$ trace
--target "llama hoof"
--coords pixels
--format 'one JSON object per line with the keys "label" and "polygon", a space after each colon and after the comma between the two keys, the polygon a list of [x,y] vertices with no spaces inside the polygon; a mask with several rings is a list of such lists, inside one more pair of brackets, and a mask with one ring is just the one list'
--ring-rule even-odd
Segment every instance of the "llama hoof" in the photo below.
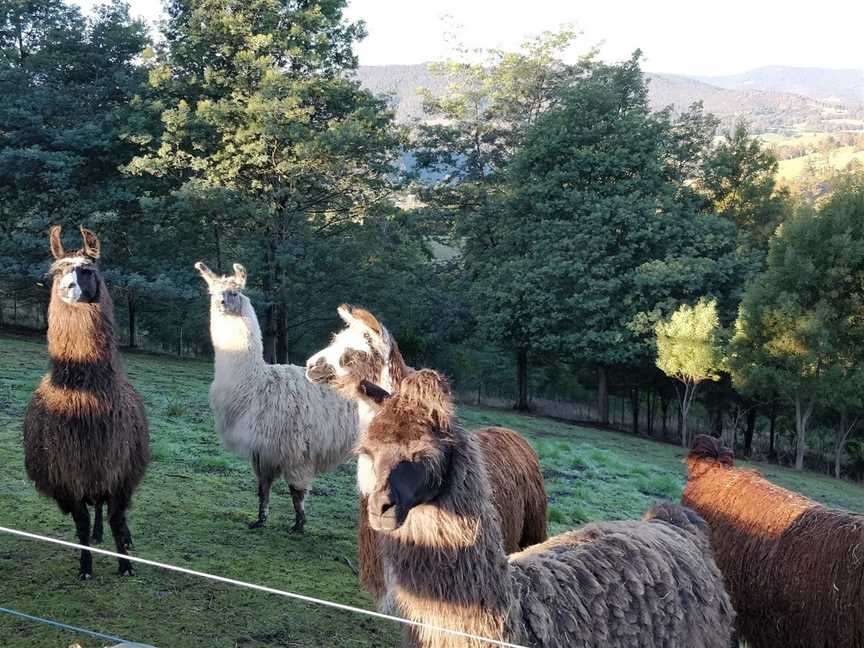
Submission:
{"label": "llama hoof", "polygon": [[248,524],[248,528],[250,529],[254,529],[261,528],[265,525],[266,520],[263,520],[259,519]]}
{"label": "llama hoof", "polygon": [[291,528],[289,532],[292,534],[304,534],[304,524],[300,523],[295,523]]}
{"label": "llama hoof", "polygon": [[79,580],[84,581],[90,580],[92,577],[92,573],[86,572],[79,572],[78,577]]}
{"label": "llama hoof", "polygon": [[127,568],[121,568],[118,570],[121,577],[128,577],[135,576],[135,570],[131,567]]}

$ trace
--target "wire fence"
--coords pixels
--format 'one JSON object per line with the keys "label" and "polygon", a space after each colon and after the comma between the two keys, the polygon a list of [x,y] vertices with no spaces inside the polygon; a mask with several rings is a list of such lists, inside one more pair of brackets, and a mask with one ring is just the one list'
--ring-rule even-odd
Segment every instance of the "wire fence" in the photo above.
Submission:
{"label": "wire fence", "polygon": [[[130,555],[121,554],[108,550],[79,544],[33,533],[0,526],[0,532],[19,537],[62,546],[73,549],[90,551],[90,552],[133,562],[226,584],[284,597],[316,605],[324,606],[410,626],[424,629],[507,648],[528,648],[519,644],[484,637],[440,626],[420,622],[354,606],[247,582]],[[100,636],[119,643],[124,643],[122,639],[96,633],[92,636]],[[48,620],[50,624],[70,628],[75,627]],[[77,628],[86,635],[95,632]],[[20,613],[8,610],[20,616],[27,616]],[[38,617],[30,617],[31,620],[42,620]]]}

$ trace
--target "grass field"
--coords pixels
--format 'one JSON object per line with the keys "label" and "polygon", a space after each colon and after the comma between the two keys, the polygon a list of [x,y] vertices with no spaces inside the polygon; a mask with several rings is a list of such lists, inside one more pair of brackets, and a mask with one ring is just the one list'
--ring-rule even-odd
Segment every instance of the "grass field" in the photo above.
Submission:
{"label": "grass field", "polygon": [[[139,556],[349,604],[372,607],[346,560],[356,565],[354,467],[349,464],[317,480],[309,503],[306,536],[291,536],[286,532],[292,513],[286,486],[278,485],[272,501],[270,526],[250,532],[245,526],[256,510],[255,481],[247,464],[224,453],[213,430],[207,394],[212,368],[209,363],[134,354],[124,356],[128,375],[144,396],[150,420],[153,462],[135,498],[130,523]],[[120,579],[114,559],[94,556],[94,578],[88,582],[77,581],[77,554],[71,550],[0,535],[0,607],[6,607],[163,648],[358,647],[393,645],[399,632],[391,623],[144,567],[132,578]],[[459,412],[470,428],[497,423],[524,432],[541,454],[550,501],[550,528],[554,534],[590,520],[638,516],[657,498],[678,498],[684,485],[683,452],[675,447],[629,436],[505,412],[464,407]],[[0,524],[74,541],[72,520],[61,516],[52,502],[39,497],[24,475],[20,438],[20,422],[30,394],[48,364],[43,342],[0,336]],[[831,505],[864,511],[864,491],[855,485],[769,466],[764,471],[771,479]],[[107,643],[0,614],[0,646],[7,648],[63,648],[76,641],[86,648],[102,647]]]}

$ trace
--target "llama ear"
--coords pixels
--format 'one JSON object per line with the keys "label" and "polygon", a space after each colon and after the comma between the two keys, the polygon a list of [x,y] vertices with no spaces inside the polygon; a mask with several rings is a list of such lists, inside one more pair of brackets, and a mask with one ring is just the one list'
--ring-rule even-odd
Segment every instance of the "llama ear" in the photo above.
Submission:
{"label": "llama ear", "polygon": [[84,243],[84,254],[93,259],[100,259],[100,242],[96,234],[86,228],[82,225],[80,229]]}
{"label": "llama ear", "polygon": [[55,225],[50,228],[49,239],[51,252],[55,259],[59,259],[65,257],[65,252],[60,237],[62,227],[59,225]]}
{"label": "llama ear", "polygon": [[337,313],[346,325],[351,326],[356,320],[352,313],[352,307],[347,304],[341,304],[337,309]]}
{"label": "llama ear", "polygon": [[362,380],[358,387],[359,391],[370,398],[379,405],[392,396],[389,391],[367,380]]}
{"label": "llama ear", "polygon": [[203,262],[199,261],[194,264],[195,269],[196,269],[205,281],[209,284],[216,280],[216,276]]}
{"label": "llama ear", "polygon": [[383,328],[380,323],[368,310],[361,308],[352,308],[352,316],[364,324],[378,336],[383,336]]}
{"label": "llama ear", "polygon": [[244,266],[238,263],[234,263],[233,267],[235,275],[235,280],[240,288],[245,288],[247,275],[247,272]]}

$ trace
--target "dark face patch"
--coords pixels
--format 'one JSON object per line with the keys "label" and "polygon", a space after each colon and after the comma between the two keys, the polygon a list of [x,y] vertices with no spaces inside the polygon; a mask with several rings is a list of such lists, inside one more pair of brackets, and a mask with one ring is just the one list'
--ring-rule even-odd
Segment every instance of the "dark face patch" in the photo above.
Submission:
{"label": "dark face patch", "polygon": [[243,306],[241,295],[238,291],[232,290],[226,290],[222,292],[220,305],[224,313],[234,315],[241,315]]}
{"label": "dark face patch", "polygon": [[75,269],[77,283],[81,291],[81,296],[79,301],[85,303],[94,303],[98,301],[99,297],[99,278],[96,270],[89,267],[79,267]]}
{"label": "dark face patch", "polygon": [[[442,485],[441,473],[426,461],[400,461],[391,469],[385,489],[370,494],[368,511],[370,526],[377,531],[391,531],[400,527],[405,521],[411,509],[419,505],[432,501],[438,494]],[[445,463],[448,458],[445,452]]]}

